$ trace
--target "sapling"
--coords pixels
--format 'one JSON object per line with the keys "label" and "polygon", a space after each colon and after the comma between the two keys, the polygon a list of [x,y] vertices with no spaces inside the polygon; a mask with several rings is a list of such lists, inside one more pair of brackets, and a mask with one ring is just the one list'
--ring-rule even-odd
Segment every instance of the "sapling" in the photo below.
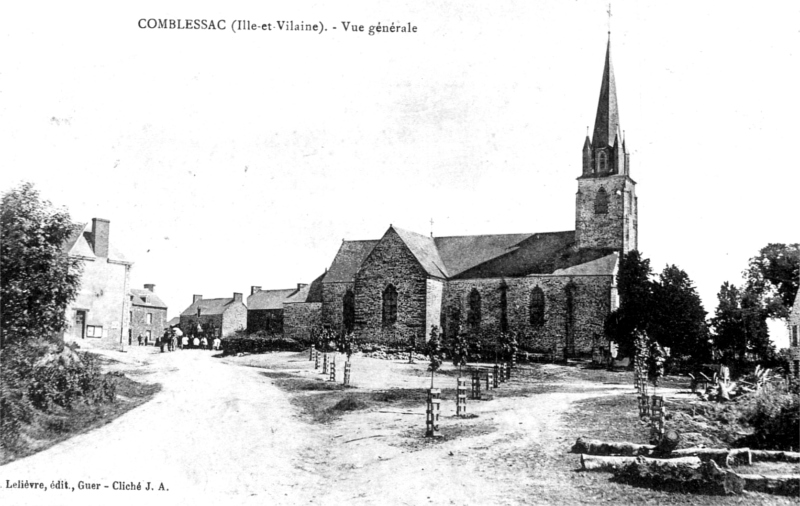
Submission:
{"label": "sapling", "polygon": [[434,374],[442,366],[442,349],[439,334],[439,330],[438,326],[434,325],[431,328],[430,337],[427,344],[427,354],[429,358],[429,368],[431,371],[431,389],[434,389]]}

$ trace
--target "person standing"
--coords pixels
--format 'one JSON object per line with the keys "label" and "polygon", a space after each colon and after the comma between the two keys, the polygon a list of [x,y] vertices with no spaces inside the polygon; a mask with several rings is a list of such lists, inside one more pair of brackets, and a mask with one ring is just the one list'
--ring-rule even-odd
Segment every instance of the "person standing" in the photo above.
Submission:
{"label": "person standing", "polygon": [[141,346],[142,344],[143,338],[140,332],[137,339],[138,341],[138,345]]}

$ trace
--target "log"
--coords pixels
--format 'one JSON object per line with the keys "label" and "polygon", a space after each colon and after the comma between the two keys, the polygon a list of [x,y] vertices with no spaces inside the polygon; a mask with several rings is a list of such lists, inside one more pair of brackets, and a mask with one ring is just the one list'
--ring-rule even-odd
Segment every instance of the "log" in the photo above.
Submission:
{"label": "log", "polygon": [[[660,465],[647,462],[643,457],[638,457],[634,462],[625,466],[614,474],[617,480],[643,486],[663,487],[667,485],[671,489],[686,492],[694,492],[708,494],[741,494],[744,488],[744,479],[731,470],[720,469],[713,460],[693,465],[675,465],[671,466],[663,464],[673,460],[659,460]],[[700,460],[696,457],[685,457],[695,459]]]}
{"label": "log", "polygon": [[737,475],[744,480],[744,489],[750,491],[780,495],[795,496],[800,495],[800,475],[766,475],[744,474]]}
{"label": "log", "polygon": [[773,462],[781,462],[800,463],[800,452],[769,451],[763,450],[751,450],[752,460],[756,462],[760,461]]}
{"label": "log", "polygon": [[720,467],[727,468],[733,465],[752,465],[752,455],[750,450],[746,448],[740,449],[732,449],[694,448],[675,450],[669,456],[695,456],[699,458],[704,462],[712,460]]}
{"label": "log", "polygon": [[678,446],[681,440],[681,437],[679,432],[673,429],[669,429],[671,430],[666,430],[657,447],[658,452],[667,455],[674,451]]}
{"label": "log", "polygon": [[654,459],[641,456],[636,457],[630,456],[601,456],[581,454],[581,465],[583,470],[588,471],[618,471],[630,464],[637,463],[646,466],[652,470],[656,470],[666,468],[679,468],[696,469],[700,467],[702,461],[697,457],[685,457],[670,459]]}
{"label": "log", "polygon": [[608,442],[596,440],[586,440],[583,438],[578,438],[575,444],[571,449],[572,453],[577,453],[593,455],[620,455],[625,456],[648,455],[652,454],[655,449],[655,445],[637,444],[626,442]]}

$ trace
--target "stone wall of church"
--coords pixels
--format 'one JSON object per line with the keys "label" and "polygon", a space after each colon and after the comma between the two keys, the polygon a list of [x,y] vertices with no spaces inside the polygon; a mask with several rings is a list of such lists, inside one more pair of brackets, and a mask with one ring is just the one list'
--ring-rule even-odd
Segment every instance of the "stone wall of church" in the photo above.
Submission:
{"label": "stone wall of church", "polygon": [[[550,351],[557,344],[566,347],[570,344],[567,338],[568,321],[567,284],[573,282],[572,323],[572,343],[576,354],[589,354],[594,344],[604,344],[603,327],[605,318],[611,309],[612,276],[565,276],[539,275],[522,278],[458,280],[448,282],[443,297],[443,324],[447,337],[451,336],[459,327],[467,333],[470,340],[482,340],[490,348],[501,331],[502,311],[502,287],[505,282],[508,329],[518,332],[520,345],[529,351]],[[545,295],[544,324],[534,325],[531,321],[530,303],[532,290],[538,285]],[[480,322],[475,326],[470,325],[470,293],[475,288],[480,295]]]}
{"label": "stone wall of church", "polygon": [[323,283],[322,298],[323,300],[321,312],[321,322],[323,326],[328,326],[338,333],[343,327],[343,297],[348,289],[352,290],[355,283]]}
{"label": "stone wall of church", "polygon": [[431,278],[426,281],[426,315],[424,335],[426,342],[430,335],[431,329],[434,325],[441,326],[441,315],[444,286],[444,281]]}
{"label": "stone wall of church", "polygon": [[[355,332],[358,338],[368,342],[379,343],[406,342],[413,338],[420,339],[425,330],[427,282],[428,277],[416,259],[396,233],[391,229],[367,257],[356,275],[354,284],[355,292]],[[384,326],[382,319],[383,315],[383,293],[389,284],[393,285],[397,292],[397,319],[395,323]]]}
{"label": "stone wall of church", "polygon": [[[579,179],[579,188],[576,197],[576,238],[579,248],[609,248],[629,250],[636,248],[637,212],[636,208],[635,185],[626,175]],[[602,187],[607,197],[607,205],[604,212],[598,212],[597,197]]]}

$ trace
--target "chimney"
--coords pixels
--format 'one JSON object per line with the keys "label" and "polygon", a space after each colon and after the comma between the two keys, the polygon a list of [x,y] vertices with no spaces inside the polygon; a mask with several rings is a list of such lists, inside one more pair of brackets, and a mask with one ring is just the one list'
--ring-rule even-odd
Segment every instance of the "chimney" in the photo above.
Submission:
{"label": "chimney", "polygon": [[110,220],[99,218],[92,218],[92,234],[93,248],[94,252],[97,257],[106,258],[108,257],[109,245],[109,236]]}
{"label": "chimney", "polygon": [[297,283],[297,291],[299,291],[309,285],[306,283]]}
{"label": "chimney", "polygon": [[151,291],[149,292],[154,292],[154,290],[155,284],[144,284],[144,289]]}
{"label": "chimney", "polygon": [[193,294],[193,303],[194,303],[202,299],[202,295],[195,294],[194,296]]}
{"label": "chimney", "polygon": [[233,294],[233,298],[234,302],[242,302],[242,293],[234,292]]}
{"label": "chimney", "polygon": [[262,286],[251,286],[251,295],[255,294],[256,292],[261,291]]}

